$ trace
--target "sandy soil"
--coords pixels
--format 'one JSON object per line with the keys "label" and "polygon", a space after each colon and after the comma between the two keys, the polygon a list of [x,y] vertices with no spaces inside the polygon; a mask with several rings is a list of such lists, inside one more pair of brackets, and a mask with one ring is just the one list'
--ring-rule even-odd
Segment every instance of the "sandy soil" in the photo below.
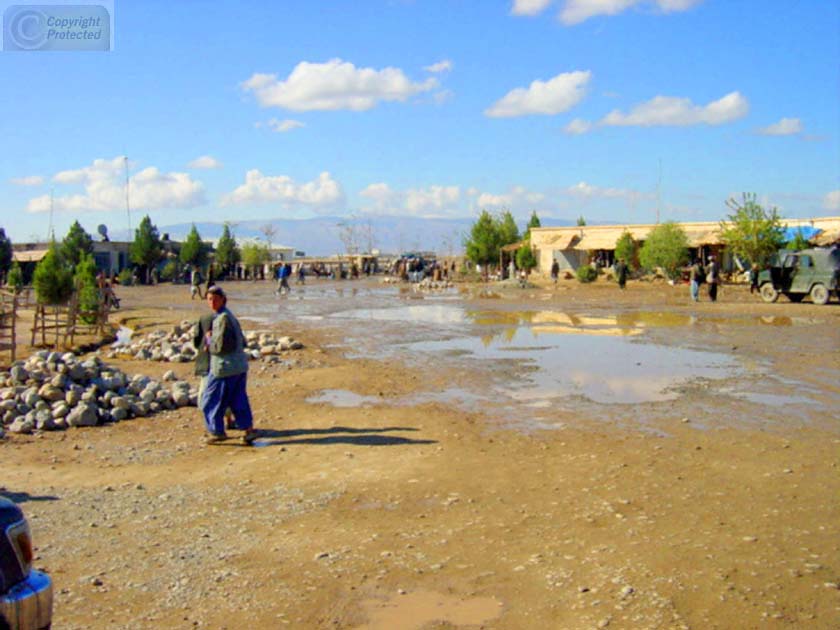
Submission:
{"label": "sandy soil", "polygon": [[[258,447],[202,445],[199,414],[193,407],[107,426],[0,440],[1,492],[21,503],[30,519],[37,547],[37,566],[51,573],[56,585],[55,628],[571,628],[840,628],[840,361],[840,305],[762,304],[743,287],[725,286],[718,304],[689,304],[685,286],[631,282],[625,293],[602,281],[586,288],[566,281],[559,287],[473,289],[458,295],[452,303],[501,312],[541,311],[678,323],[645,327],[645,339],[662,345],[715,350],[774,376],[773,394],[756,401],[737,396],[742,382],[684,386],[674,400],[626,405],[563,404],[551,429],[501,422],[486,404],[468,410],[442,400],[405,405],[413,394],[438,391],[460,384],[479,389],[494,377],[442,359],[433,371],[413,369],[404,355],[348,359],[347,335],[377,334],[377,325],[288,318],[272,328],[303,341],[306,347],[281,365],[252,364],[248,388],[262,434]],[[204,304],[190,303],[186,287],[122,288],[123,308],[116,316],[140,332],[198,316]],[[328,390],[348,391],[377,401],[347,408],[309,400]],[[230,284],[234,312],[268,284]],[[172,365],[120,360],[127,372],[160,375]],[[178,364],[175,371],[187,377],[192,366]]]}

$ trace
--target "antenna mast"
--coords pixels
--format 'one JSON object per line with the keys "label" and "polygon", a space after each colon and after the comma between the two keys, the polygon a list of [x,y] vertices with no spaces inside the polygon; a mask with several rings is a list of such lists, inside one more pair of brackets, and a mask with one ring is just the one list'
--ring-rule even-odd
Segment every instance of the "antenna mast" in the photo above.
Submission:
{"label": "antenna mast", "polygon": [[657,196],[656,219],[657,226],[660,222],[661,191],[662,171],[662,163],[660,158],[659,160],[659,170],[657,186]]}
{"label": "antenna mast", "polygon": [[130,208],[129,185],[129,173],[128,160],[127,156],[124,156],[125,182],[125,188],[126,208],[128,224],[128,239],[131,240],[131,223]]}
{"label": "antenna mast", "polygon": [[51,187],[50,198],[50,212],[49,216],[48,237],[50,240],[54,238],[53,225],[54,203],[54,187]]}

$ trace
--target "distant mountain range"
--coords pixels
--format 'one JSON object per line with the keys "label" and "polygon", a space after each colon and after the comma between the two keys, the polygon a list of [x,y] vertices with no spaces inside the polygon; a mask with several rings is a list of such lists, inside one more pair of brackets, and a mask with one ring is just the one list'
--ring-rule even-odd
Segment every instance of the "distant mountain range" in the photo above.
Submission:
{"label": "distant mountain range", "polygon": [[[230,223],[234,236],[241,239],[259,238],[265,240],[266,225],[275,231],[270,238],[272,246],[287,246],[303,252],[308,256],[325,256],[348,251],[348,244],[356,247],[358,251],[378,250],[385,253],[397,253],[407,251],[433,251],[444,255],[463,251],[463,237],[468,234],[474,223],[474,218],[443,219],[388,216],[355,218],[337,217],[323,217],[293,220],[252,220]],[[195,226],[203,240],[216,240],[223,232],[223,223],[196,222]],[[183,240],[192,228],[192,223],[157,226],[160,234],[167,234],[171,240]],[[576,222],[549,218],[541,220],[543,226],[570,226]],[[134,237],[123,231],[110,235],[113,240],[130,240]],[[524,231],[524,225],[519,228]]]}

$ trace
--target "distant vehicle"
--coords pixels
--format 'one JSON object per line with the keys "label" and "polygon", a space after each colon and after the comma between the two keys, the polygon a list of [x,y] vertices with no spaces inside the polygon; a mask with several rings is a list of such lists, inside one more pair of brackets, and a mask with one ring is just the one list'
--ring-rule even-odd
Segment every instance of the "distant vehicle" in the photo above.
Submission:
{"label": "distant vehicle", "polygon": [[784,294],[791,302],[799,302],[808,295],[813,303],[823,305],[827,303],[832,293],[840,300],[840,249],[835,247],[830,249],[813,248],[799,251],[781,250],[773,257],[769,268],[760,272],[758,280],[760,295],[765,302],[775,302],[780,294]]}
{"label": "distant vehicle", "polygon": [[39,630],[51,627],[53,590],[51,578],[47,575],[32,569],[33,551],[29,526],[24,514],[16,504],[6,498],[0,497],[0,628],[8,627],[14,630]]}

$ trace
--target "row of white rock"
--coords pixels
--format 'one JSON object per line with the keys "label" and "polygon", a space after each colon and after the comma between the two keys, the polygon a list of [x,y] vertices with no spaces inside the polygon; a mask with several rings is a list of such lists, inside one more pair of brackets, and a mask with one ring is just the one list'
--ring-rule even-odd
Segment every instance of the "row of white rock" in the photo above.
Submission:
{"label": "row of white rock", "polygon": [[98,356],[83,360],[72,353],[39,351],[25,361],[17,361],[8,372],[0,372],[0,437],[4,430],[15,433],[31,433],[37,430],[45,431],[95,425],[149,415],[162,411],[197,404],[197,392],[187,381],[179,381],[170,371],[163,379],[173,381],[165,384],[143,375],[128,376],[121,370],[103,363]]}
{"label": "row of white rock", "polygon": [[[123,344],[115,344],[104,355],[108,358],[116,358],[122,355],[128,355],[138,360],[178,362],[190,362],[195,360],[197,351],[193,345],[195,323],[183,320],[180,325],[176,325],[171,331],[157,330]],[[290,350],[300,350],[304,345],[288,336],[279,336],[266,332],[246,332],[247,352],[252,359],[275,356]]]}

